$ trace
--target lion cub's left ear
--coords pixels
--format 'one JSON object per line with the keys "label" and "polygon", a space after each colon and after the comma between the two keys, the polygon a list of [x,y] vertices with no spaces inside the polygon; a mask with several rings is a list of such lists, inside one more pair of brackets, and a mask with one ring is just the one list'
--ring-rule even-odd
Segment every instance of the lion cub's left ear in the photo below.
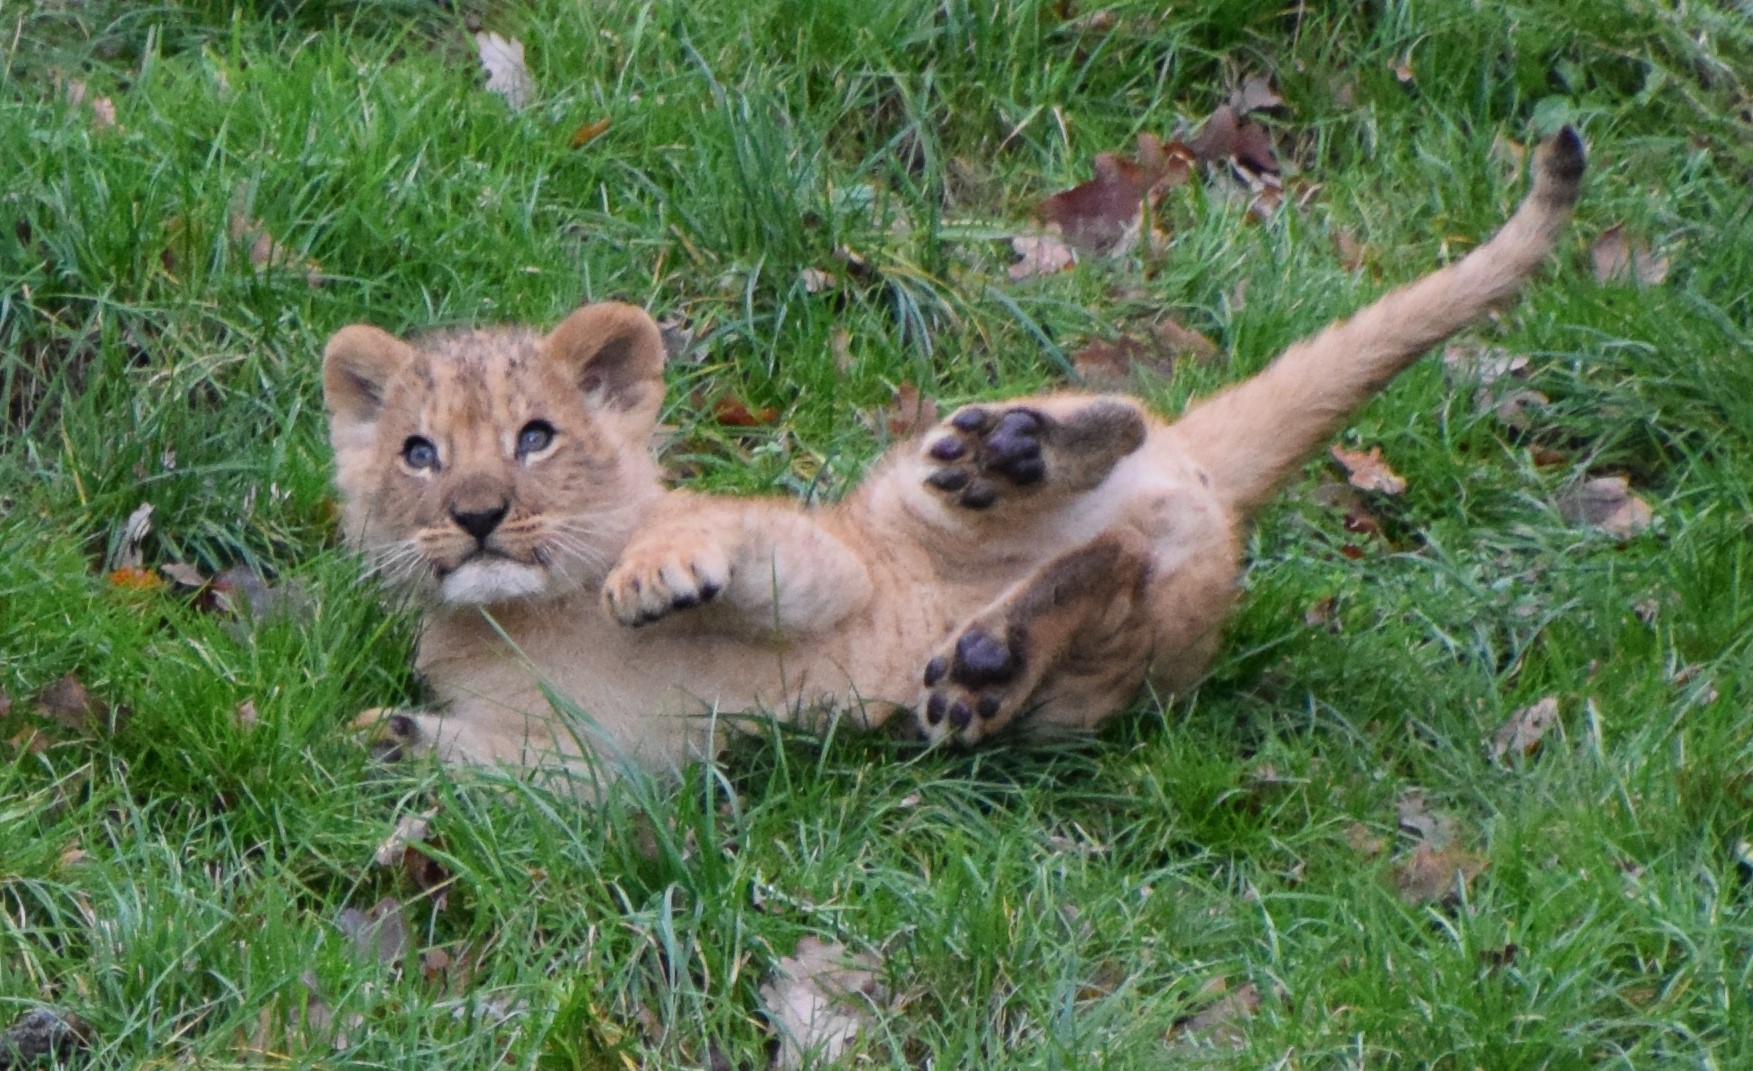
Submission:
{"label": "lion cub's left ear", "polygon": [[615,302],[587,305],[574,312],[545,338],[543,348],[549,359],[563,363],[574,382],[578,383],[592,406],[655,420],[663,394],[662,369],[666,353],[658,326],[642,308]]}

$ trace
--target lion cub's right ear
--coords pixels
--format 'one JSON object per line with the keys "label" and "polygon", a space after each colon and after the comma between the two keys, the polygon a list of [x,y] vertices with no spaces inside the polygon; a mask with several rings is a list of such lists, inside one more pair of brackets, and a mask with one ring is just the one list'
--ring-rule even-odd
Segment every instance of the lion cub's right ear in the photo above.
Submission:
{"label": "lion cub's right ear", "polygon": [[325,405],[335,423],[366,424],[374,422],[381,408],[388,382],[413,359],[414,352],[407,344],[375,326],[356,324],[341,329],[332,337],[325,348],[323,372]]}

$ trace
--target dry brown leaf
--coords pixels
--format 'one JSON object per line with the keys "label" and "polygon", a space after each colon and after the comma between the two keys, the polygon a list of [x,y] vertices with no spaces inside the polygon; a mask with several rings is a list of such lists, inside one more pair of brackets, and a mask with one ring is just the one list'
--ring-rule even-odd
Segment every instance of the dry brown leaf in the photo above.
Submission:
{"label": "dry brown leaf", "polygon": [[401,865],[405,851],[410,847],[423,842],[429,834],[431,820],[438,812],[438,808],[434,807],[420,813],[401,815],[393,832],[381,842],[374,854],[374,860],[377,865],[387,867]]}
{"label": "dry brown leaf", "polygon": [[241,729],[252,730],[260,724],[260,718],[253,700],[246,699],[235,708],[233,714],[234,720]]}
{"label": "dry brown leaf", "polygon": [[1076,254],[1064,241],[1050,234],[1036,235],[1021,235],[1011,238],[1012,249],[1022,258],[1010,265],[1006,271],[1012,280],[1019,281],[1067,270],[1076,264]]}
{"label": "dry brown leaf", "polygon": [[410,933],[399,903],[394,897],[384,897],[364,913],[355,908],[344,908],[335,921],[336,927],[351,941],[356,951],[385,965],[400,966],[411,945]]}
{"label": "dry brown leaf", "polygon": [[138,591],[148,591],[163,587],[165,583],[158,574],[142,567],[124,566],[111,571],[106,578],[111,585],[127,590]]}
{"label": "dry brown leaf", "polygon": [[1392,470],[1382,457],[1380,446],[1373,446],[1367,453],[1348,450],[1336,444],[1331,449],[1331,455],[1346,471],[1351,485],[1362,490],[1378,492],[1388,495],[1400,495],[1406,490],[1406,481]]}
{"label": "dry brown leaf", "polygon": [[1412,787],[1396,803],[1397,820],[1400,828],[1416,836],[1419,840],[1440,849],[1448,846],[1454,838],[1454,822],[1448,816],[1436,814],[1430,810],[1422,789]]}
{"label": "dry brown leaf", "polygon": [[1486,860],[1455,847],[1439,849],[1426,842],[1417,845],[1410,857],[1395,867],[1396,886],[1402,899],[1411,904],[1445,901],[1459,896],[1473,878],[1485,869]]}
{"label": "dry brown leaf", "polygon": [[1621,474],[1588,479],[1562,493],[1557,503],[1560,514],[1570,522],[1592,526],[1616,538],[1627,539],[1647,529],[1653,521],[1653,512],[1647,503],[1631,492],[1628,478]]}
{"label": "dry brown leaf", "polygon": [[83,733],[105,728],[108,719],[109,707],[90,693],[74,674],[69,673],[41,689],[35,697],[33,705],[39,713],[63,728]]}
{"label": "dry brown leaf", "polygon": [[576,129],[569,141],[570,148],[575,150],[584,147],[608,131],[612,124],[612,120],[607,117],[583,124]]}
{"label": "dry brown leaf", "polygon": [[851,1048],[861,1030],[870,1025],[875,1007],[888,998],[876,973],[882,964],[871,954],[852,956],[843,945],[808,935],[801,940],[794,955],[780,960],[773,980],[760,987],[760,997],[768,1017],[779,1034],[779,1050],[774,1064],[786,1071],[794,1071],[809,1064],[826,1067]]}
{"label": "dry brown leaf", "polygon": [[477,32],[475,38],[479,62],[488,75],[486,90],[501,96],[513,110],[522,110],[534,96],[535,86],[526,66],[523,43],[515,38],[507,38],[492,32]]}
{"label": "dry brown leaf", "polygon": [[47,1005],[38,1005],[23,1011],[0,1035],[0,1068],[22,1068],[38,1066],[47,1056],[58,1066],[73,1060],[80,1051],[89,1047],[92,1039],[91,1028],[79,1016]]}
{"label": "dry brown leaf", "polygon": [[1176,357],[1189,357],[1202,362],[1212,360],[1221,352],[1216,343],[1198,330],[1188,327],[1172,317],[1165,317],[1157,322],[1153,329],[1156,336],[1167,348],[1169,355]]}
{"label": "dry brown leaf", "polygon": [[908,439],[922,433],[936,424],[938,420],[938,408],[934,399],[923,395],[915,384],[904,382],[896,387],[891,402],[879,415],[879,422],[892,440]]}
{"label": "dry brown leaf", "polygon": [[1351,231],[1345,228],[1339,228],[1332,232],[1334,249],[1340,260],[1341,264],[1347,271],[1355,273],[1364,267],[1368,258],[1367,248],[1356,237]]}
{"label": "dry brown leaf", "polygon": [[169,580],[181,587],[199,589],[207,586],[208,580],[197,567],[189,563],[177,562],[159,566],[159,573]]}
{"label": "dry brown leaf", "polygon": [[1129,336],[1122,336],[1113,340],[1094,340],[1073,353],[1071,357],[1073,368],[1081,382],[1090,389],[1120,391],[1135,390],[1140,384],[1140,373],[1165,381],[1173,378],[1175,355],[1154,338],[1147,340]]}
{"label": "dry brown leaf", "polygon": [[1411,56],[1409,52],[1405,56],[1394,62],[1390,66],[1398,81],[1405,85],[1413,85],[1416,80]]}
{"label": "dry brown leaf", "polygon": [[1549,696],[1517,711],[1497,731],[1491,744],[1491,757],[1501,764],[1511,755],[1526,757],[1538,749],[1545,734],[1558,721],[1559,705],[1557,698]]}
{"label": "dry brown leaf", "polygon": [[1138,138],[1138,154],[1134,159],[1113,153],[1098,153],[1093,163],[1094,178],[1088,182],[1046,198],[1039,207],[1040,218],[1059,227],[1069,245],[1082,253],[1105,254],[1124,251],[1138,238],[1141,228],[1141,209],[1147,198],[1154,202],[1167,190],[1183,184],[1190,177],[1195,154],[1179,141],[1164,144],[1153,135],[1143,134]]}
{"label": "dry brown leaf", "polygon": [[812,294],[833,290],[838,287],[838,278],[831,273],[815,268],[805,268],[800,273],[800,280],[804,287],[806,292]]}
{"label": "dry brown leaf", "polygon": [[1269,132],[1261,124],[1241,117],[1234,108],[1226,104],[1216,109],[1186,146],[1196,161],[1207,164],[1221,163],[1231,159],[1257,175],[1275,174],[1280,170]]}
{"label": "dry brown leaf", "polygon": [[1346,829],[1347,844],[1364,859],[1374,859],[1384,851],[1387,845],[1385,839],[1377,835],[1367,826],[1360,822],[1352,822]]}
{"label": "dry brown leaf", "polygon": [[1217,999],[1201,1011],[1176,1021],[1170,1036],[1182,1042],[1196,1041],[1239,1049],[1246,1041],[1243,1024],[1258,1011],[1260,1004],[1259,989],[1250,981],[1230,991],[1227,979],[1219,978],[1203,987],[1201,996],[1218,994]]}
{"label": "dry brown leaf", "polygon": [[1589,251],[1595,277],[1599,282],[1630,282],[1640,287],[1657,286],[1666,280],[1671,264],[1670,257],[1651,253],[1646,242],[1626,239],[1623,224],[1617,224],[1602,232]]}
{"label": "dry brown leaf", "polygon": [[324,279],[321,268],[315,261],[293,252],[276,240],[261,222],[240,211],[235,210],[230,214],[228,226],[230,237],[240,245],[247,245],[247,253],[250,263],[259,272],[291,271],[304,274],[307,284],[313,287],[322,286]]}
{"label": "dry brown leaf", "polygon": [[1229,97],[1229,106],[1243,116],[1256,111],[1265,111],[1282,107],[1285,103],[1273,87],[1269,75],[1251,74],[1244,78],[1241,84]]}
{"label": "dry brown leaf", "polygon": [[740,399],[726,394],[713,403],[713,417],[718,423],[732,427],[754,427],[770,424],[779,417],[778,410],[772,407],[761,407],[753,409]]}

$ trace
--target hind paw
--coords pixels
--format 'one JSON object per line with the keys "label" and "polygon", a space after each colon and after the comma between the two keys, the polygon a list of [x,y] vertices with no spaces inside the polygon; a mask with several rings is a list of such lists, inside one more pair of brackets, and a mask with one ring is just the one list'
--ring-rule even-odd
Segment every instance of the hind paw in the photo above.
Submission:
{"label": "hind paw", "polygon": [[1021,711],[1029,693],[1029,667],[1025,638],[1019,630],[973,623],[931,658],[922,674],[926,693],[919,707],[920,724],[925,736],[934,743],[949,739],[963,745],[975,743],[1004,727]]}

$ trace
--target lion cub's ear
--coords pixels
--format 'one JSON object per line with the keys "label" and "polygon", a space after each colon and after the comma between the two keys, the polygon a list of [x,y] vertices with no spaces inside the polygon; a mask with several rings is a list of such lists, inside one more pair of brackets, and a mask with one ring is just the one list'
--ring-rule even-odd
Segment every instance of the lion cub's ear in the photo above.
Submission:
{"label": "lion cub's ear", "polygon": [[544,351],[550,360],[562,362],[573,381],[578,383],[592,406],[655,419],[663,395],[662,374],[665,353],[660,331],[649,315],[638,307],[613,301],[583,306],[554,329],[544,341]]}
{"label": "lion cub's ear", "polygon": [[383,330],[369,325],[357,324],[343,328],[332,337],[325,348],[323,371],[325,405],[334,421],[368,425],[375,420],[382,405],[385,390],[391,378],[415,356],[412,348]]}

